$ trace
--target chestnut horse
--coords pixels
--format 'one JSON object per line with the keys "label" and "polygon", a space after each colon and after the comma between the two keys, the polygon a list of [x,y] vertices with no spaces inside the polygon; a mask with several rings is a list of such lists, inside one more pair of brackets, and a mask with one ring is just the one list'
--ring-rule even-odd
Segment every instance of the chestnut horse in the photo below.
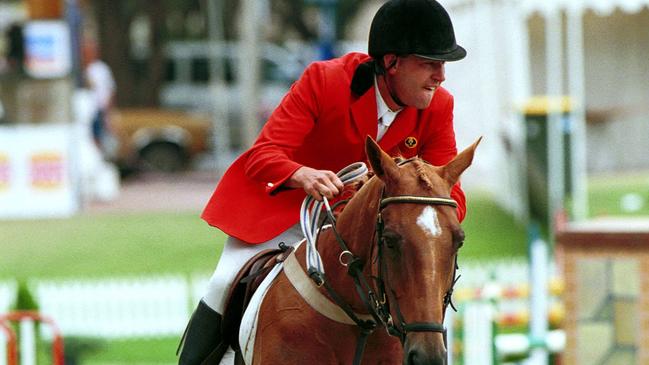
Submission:
{"label": "chestnut horse", "polygon": [[[464,235],[455,212],[456,202],[450,198],[451,188],[470,164],[480,139],[444,166],[436,167],[416,158],[398,162],[382,151],[372,138],[366,140],[366,153],[374,174],[350,200],[331,228],[321,230],[316,243],[327,274],[316,273],[308,277],[305,261],[305,245],[301,244],[284,264],[284,268],[267,291],[257,315],[256,334],[252,352],[253,364],[421,364],[446,364],[445,330],[443,324],[446,307],[449,303],[455,279],[457,250],[462,246]],[[287,268],[292,265],[292,274]]]}

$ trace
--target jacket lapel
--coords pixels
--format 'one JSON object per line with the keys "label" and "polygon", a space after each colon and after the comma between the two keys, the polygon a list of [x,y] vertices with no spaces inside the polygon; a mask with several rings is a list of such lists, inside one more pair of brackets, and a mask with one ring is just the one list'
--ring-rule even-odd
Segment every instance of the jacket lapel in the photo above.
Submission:
{"label": "jacket lapel", "polygon": [[417,108],[407,107],[396,115],[397,116],[383,137],[378,144],[385,151],[390,151],[399,143],[409,136],[416,127],[417,117]]}
{"label": "jacket lapel", "polygon": [[372,87],[368,90],[355,101],[351,104],[351,113],[353,121],[357,128],[363,140],[366,135],[369,135],[376,139],[378,127],[377,112],[377,108],[374,87]]}

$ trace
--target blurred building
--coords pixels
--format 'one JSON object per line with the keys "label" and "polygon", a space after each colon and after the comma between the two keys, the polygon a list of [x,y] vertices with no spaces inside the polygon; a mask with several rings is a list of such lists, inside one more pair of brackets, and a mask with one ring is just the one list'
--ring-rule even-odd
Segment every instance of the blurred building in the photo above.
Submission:
{"label": "blurred building", "polygon": [[75,27],[74,8],[76,0],[26,0],[0,3],[0,29],[3,41],[0,45],[0,218],[30,218],[67,216],[77,212],[85,199],[103,198],[110,199],[116,195],[119,183],[114,169],[105,163],[91,139],[88,124],[92,114],[88,95],[78,87],[78,31]]}
{"label": "blurred building", "polygon": [[456,120],[459,145],[466,146],[479,135],[485,136],[471,171],[463,178],[467,187],[478,185],[496,194],[501,202],[515,211],[523,209],[516,198],[525,195],[519,157],[524,153],[525,134],[521,109],[533,95],[571,95],[573,127],[583,123],[586,148],[583,163],[588,173],[617,170],[649,169],[649,160],[644,157],[649,141],[649,95],[647,88],[649,77],[649,34],[646,30],[649,23],[648,0],[585,0],[581,1],[513,0],[450,0],[444,2],[454,21],[457,39],[468,51],[468,57],[461,62],[447,63],[447,86],[456,97]]}

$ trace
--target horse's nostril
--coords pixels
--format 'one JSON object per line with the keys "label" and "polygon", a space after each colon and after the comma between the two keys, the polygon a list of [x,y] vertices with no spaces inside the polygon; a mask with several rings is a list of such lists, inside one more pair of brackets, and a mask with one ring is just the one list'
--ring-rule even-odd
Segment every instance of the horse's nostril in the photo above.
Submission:
{"label": "horse's nostril", "polygon": [[411,350],[409,353],[407,361],[407,365],[415,365],[420,363],[417,361],[418,357],[417,351],[415,350]]}
{"label": "horse's nostril", "polygon": [[439,356],[430,356],[415,349],[411,349],[408,353],[406,360],[406,365],[446,365],[447,363],[446,356],[446,352],[445,352]]}

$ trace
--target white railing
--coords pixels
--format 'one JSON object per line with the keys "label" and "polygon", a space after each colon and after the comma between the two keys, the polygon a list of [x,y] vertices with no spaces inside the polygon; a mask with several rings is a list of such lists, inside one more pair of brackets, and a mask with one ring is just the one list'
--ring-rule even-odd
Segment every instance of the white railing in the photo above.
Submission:
{"label": "white railing", "polygon": [[[29,285],[43,315],[53,319],[65,337],[82,336],[101,338],[146,338],[180,336],[195,306],[205,291],[209,275],[195,275],[191,277],[179,275],[166,276],[100,279],[31,281]],[[526,311],[528,307],[527,299],[528,267],[526,260],[504,260],[495,263],[472,262],[460,262],[459,274],[463,275],[456,288],[455,302],[462,307],[473,302],[479,306],[457,314],[464,316],[464,323],[484,323],[472,329],[466,327],[465,334],[474,338],[471,342],[474,346],[479,343],[483,351],[490,350],[495,334],[488,334],[494,317],[485,314]],[[0,313],[7,312],[15,301],[17,285],[13,282],[0,282]],[[520,293],[503,292],[502,288],[522,288]],[[502,289],[499,293],[493,294],[494,285]],[[495,296],[504,298],[498,301],[488,300]],[[556,270],[553,266],[549,271],[556,277]],[[495,343],[499,353],[503,344]],[[477,316],[487,321],[479,322]],[[4,342],[0,337],[0,348]],[[485,301],[491,304],[481,306]]]}
{"label": "white railing", "polygon": [[15,301],[17,290],[17,284],[12,281],[5,281],[0,283],[0,313],[4,313],[10,310],[11,306]]}
{"label": "white railing", "polygon": [[82,336],[108,338],[126,338],[176,336],[181,334],[195,305],[198,301],[203,290],[199,287],[205,285],[205,279],[201,278],[191,279],[178,275],[146,278],[132,278],[93,280],[55,281],[41,281],[33,283],[34,293],[42,314],[55,320],[64,336]]}
{"label": "white railing", "polygon": [[[45,280],[32,281],[29,285],[42,313],[55,321],[65,336],[84,336],[113,338],[150,337],[174,335],[182,331],[194,307],[203,294],[209,278],[209,275],[195,275],[191,277],[180,275],[165,275],[167,276],[73,280]],[[526,285],[528,279],[527,262],[523,260],[504,260],[492,263],[460,262],[459,272],[462,276],[456,288],[456,299],[461,300],[472,288],[484,288],[487,283],[496,282],[503,286]],[[8,312],[15,300],[17,284],[13,282],[0,282],[0,313]],[[526,304],[512,300],[510,304],[520,308]]]}

